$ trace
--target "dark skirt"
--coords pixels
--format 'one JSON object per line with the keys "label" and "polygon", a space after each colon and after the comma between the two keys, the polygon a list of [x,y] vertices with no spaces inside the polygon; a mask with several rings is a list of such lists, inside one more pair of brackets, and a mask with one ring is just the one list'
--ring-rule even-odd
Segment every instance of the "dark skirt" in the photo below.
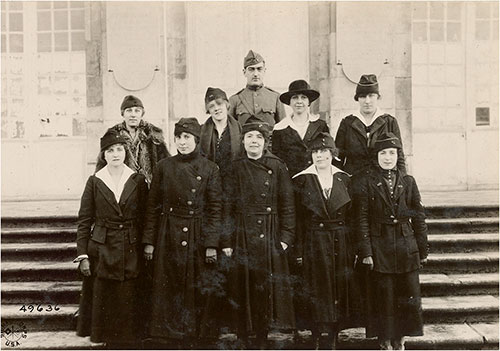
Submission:
{"label": "dark skirt", "polygon": [[366,338],[378,336],[380,340],[386,340],[399,338],[403,336],[423,336],[423,316],[421,302],[421,295],[418,270],[400,274],[390,274],[375,272],[371,272],[365,276],[372,288],[367,289],[366,304],[367,318],[366,323]]}
{"label": "dark skirt", "polygon": [[139,318],[138,305],[138,292],[137,279],[133,279],[121,281],[97,278],[92,276],[84,279],[80,301],[77,330],[77,335],[82,336],[90,336],[91,342],[124,343],[136,343],[140,341],[142,330],[141,319]]}

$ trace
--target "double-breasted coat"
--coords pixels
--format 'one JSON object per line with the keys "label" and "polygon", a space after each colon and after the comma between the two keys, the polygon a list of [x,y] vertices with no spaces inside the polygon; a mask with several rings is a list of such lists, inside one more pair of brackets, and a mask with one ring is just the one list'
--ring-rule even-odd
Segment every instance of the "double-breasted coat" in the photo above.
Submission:
{"label": "double-breasted coat", "polygon": [[154,246],[153,258],[154,262],[152,304],[152,316],[149,333],[153,337],[179,339],[189,337],[218,337],[218,331],[214,325],[217,316],[212,313],[212,297],[220,292],[221,277],[211,265],[205,262],[205,253],[207,248],[218,248],[222,206],[220,177],[217,165],[204,157],[197,150],[188,155],[178,154],[160,161],[154,174],[147,206],[144,235],[142,242]]}
{"label": "double-breasted coat", "polygon": [[303,259],[304,296],[307,320],[306,324],[309,329],[316,329],[321,332],[330,332],[333,324],[340,329],[351,326],[355,319],[354,312],[360,308],[350,299],[354,296],[353,287],[353,275],[356,239],[352,230],[350,178],[347,174],[332,166],[333,174],[332,186],[329,198],[324,197],[315,167],[313,165],[294,176],[293,181],[296,192],[297,231],[295,249],[295,255]]}
{"label": "double-breasted coat", "polygon": [[95,175],[89,177],[82,198],[78,217],[77,238],[77,255],[88,255],[90,263],[91,277],[84,277],[78,320],[77,334],[81,336],[90,335],[93,342],[117,342],[136,341],[140,334],[140,326],[137,322],[138,316],[138,294],[137,279],[142,270],[142,252],[141,238],[148,187],[143,175],[133,173],[125,183],[118,203],[114,194],[103,181]]}
{"label": "double-breasted coat", "polygon": [[251,87],[247,86],[229,98],[230,107],[229,114],[232,116],[243,126],[250,116],[254,116],[258,119],[269,124],[272,127],[286,116],[283,104],[279,101],[279,93],[265,86],[255,87]]}
{"label": "double-breasted coat", "polygon": [[289,171],[291,177],[308,167],[312,164],[311,151],[309,148],[312,140],[316,138],[319,133],[324,132],[329,133],[329,129],[325,121],[318,118],[318,116],[312,116],[303,139],[293,126],[293,122],[289,116],[275,125],[272,137],[272,152],[284,161]]}
{"label": "double-breasted coat", "polygon": [[233,258],[235,265],[230,280],[232,303],[235,307],[237,329],[239,333],[245,334],[273,329],[289,329],[294,327],[295,321],[287,256],[281,244],[282,241],[291,246],[295,235],[295,215],[293,186],[285,165],[281,160],[266,150],[264,154],[259,160],[249,159],[246,155],[234,162],[234,173],[230,183],[231,189],[231,212],[235,222],[235,231],[233,235]]}
{"label": "double-breasted coat", "polygon": [[[401,135],[397,119],[386,113],[380,114],[376,113],[377,116],[369,127],[369,132],[367,132],[367,128],[360,118],[352,114],[342,119],[339,126],[335,139],[336,146],[339,150],[339,157],[343,166],[342,169],[351,175],[356,177],[360,175],[369,173],[372,168],[377,166],[371,150],[375,144],[378,137],[383,133],[391,132],[401,141]],[[406,172],[403,149],[398,149],[398,160],[397,167],[402,172]]]}
{"label": "double-breasted coat", "polygon": [[424,211],[418,189],[414,179],[411,175],[397,174],[392,195],[382,173],[387,171],[379,168],[370,175],[362,179],[361,193],[359,195],[358,221],[359,247],[360,260],[372,255],[374,265],[367,288],[366,310],[368,314],[367,323],[367,337],[378,335],[383,340],[396,338],[406,335],[423,335],[423,323],[418,272],[420,265],[420,260],[426,258],[428,253],[427,230]]}

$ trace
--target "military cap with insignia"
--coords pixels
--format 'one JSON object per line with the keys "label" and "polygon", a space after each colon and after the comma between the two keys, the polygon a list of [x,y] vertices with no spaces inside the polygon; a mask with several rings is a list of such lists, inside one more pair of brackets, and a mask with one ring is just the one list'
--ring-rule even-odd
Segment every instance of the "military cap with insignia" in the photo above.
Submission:
{"label": "military cap with insignia", "polygon": [[104,151],[109,147],[115,144],[121,143],[122,144],[126,144],[126,140],[117,132],[112,130],[108,130],[100,140],[100,151]]}
{"label": "military cap with insignia", "polygon": [[356,88],[356,93],[353,100],[358,101],[358,98],[373,93],[379,94],[379,87],[376,75],[374,74],[367,74],[361,76]]}
{"label": "military cap with insignia", "polygon": [[175,124],[174,131],[174,135],[177,136],[181,134],[183,132],[189,133],[193,135],[198,138],[200,137],[201,130],[201,126],[198,121],[195,117],[186,117],[188,118],[183,117]]}
{"label": "military cap with insignia", "polygon": [[326,132],[322,132],[317,134],[315,138],[311,140],[309,148],[312,152],[314,150],[329,149],[333,151],[335,149],[335,145],[333,137],[328,133]]}
{"label": "military cap with insignia", "polygon": [[205,104],[207,104],[212,101],[217,99],[220,98],[226,101],[228,101],[228,99],[226,93],[222,90],[218,88],[208,87],[208,88],[205,95]]}
{"label": "military cap with insignia", "polygon": [[377,153],[382,150],[389,148],[394,148],[401,149],[402,147],[400,140],[392,133],[390,132],[385,132],[387,133],[382,133],[377,139],[374,145],[373,150]]}
{"label": "military cap with insignia", "polygon": [[257,64],[261,62],[265,62],[263,58],[260,54],[253,51],[254,50],[249,50],[249,51],[245,58],[244,59],[244,68],[246,68],[249,66]]}
{"label": "military cap with insignia", "polygon": [[257,131],[261,132],[266,139],[268,138],[271,131],[271,129],[268,123],[264,122],[263,122],[254,116],[250,116],[242,127],[242,135],[243,135],[251,131]]}

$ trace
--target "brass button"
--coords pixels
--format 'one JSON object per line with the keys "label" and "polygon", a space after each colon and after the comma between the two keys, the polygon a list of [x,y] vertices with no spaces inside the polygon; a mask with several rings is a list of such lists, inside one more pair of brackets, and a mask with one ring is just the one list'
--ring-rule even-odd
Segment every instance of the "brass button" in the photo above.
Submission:
{"label": "brass button", "polygon": [[340,223],[339,221],[339,225],[343,225],[345,223],[341,221]]}
{"label": "brass button", "polygon": [[391,215],[390,218],[395,218],[395,216],[393,215]]}
{"label": "brass button", "polygon": [[269,181],[266,181],[265,180],[264,185],[269,186],[270,182],[269,184]]}
{"label": "brass button", "polygon": [[195,178],[199,181],[201,181],[202,177],[201,179],[201,176],[198,176]]}
{"label": "brass button", "polygon": [[396,224],[397,222],[398,224],[398,220],[396,219],[394,219],[393,222],[394,223]]}
{"label": "brass button", "polygon": [[123,228],[123,224],[121,224],[120,223],[119,228]]}
{"label": "brass button", "polygon": [[268,170],[268,174],[272,175],[271,174],[274,172],[272,170]]}
{"label": "brass button", "polygon": [[194,203],[190,200],[188,200],[187,203],[187,205],[191,205]]}
{"label": "brass button", "polygon": [[194,213],[194,211],[190,210],[189,213],[191,215],[195,214]]}
{"label": "brass button", "polygon": [[257,222],[258,224],[262,224],[262,220],[260,219],[258,219]]}
{"label": "brass button", "polygon": [[194,189],[191,189],[191,192],[194,193],[196,192],[196,189],[192,188]]}
{"label": "brass button", "polygon": [[185,247],[186,245],[187,247],[187,241],[183,241],[182,240],[181,245]]}
{"label": "brass button", "polygon": [[264,238],[265,235],[264,234],[260,234],[259,236],[260,238]]}
{"label": "brass button", "polygon": [[261,197],[265,198],[267,196],[265,195],[267,194],[263,193],[262,192]]}
{"label": "brass button", "polygon": [[173,208],[170,208],[169,211],[172,212],[173,210]]}
{"label": "brass button", "polygon": [[308,164],[312,164],[312,161],[308,161]]}
{"label": "brass button", "polygon": [[267,212],[271,212],[272,211],[271,207],[267,207],[266,210]]}
{"label": "brass button", "polygon": [[339,241],[338,238],[335,238],[334,241],[337,242]]}
{"label": "brass button", "polygon": [[186,228],[185,226],[182,230],[183,232],[187,232],[188,230],[187,226]]}
{"label": "brass button", "polygon": [[319,225],[320,228],[323,228],[324,226],[323,222],[322,224],[321,222]]}

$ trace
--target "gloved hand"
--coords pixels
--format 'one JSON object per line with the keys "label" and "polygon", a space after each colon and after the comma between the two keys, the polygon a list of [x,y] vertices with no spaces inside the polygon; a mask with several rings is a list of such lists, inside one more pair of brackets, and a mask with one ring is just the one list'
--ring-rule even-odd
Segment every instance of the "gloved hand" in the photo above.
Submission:
{"label": "gloved hand", "polygon": [[217,252],[215,248],[207,248],[206,251],[206,263],[215,263],[217,259]]}
{"label": "gloved hand", "polygon": [[374,265],[374,264],[372,256],[368,256],[368,257],[363,258],[362,263],[368,265],[369,265],[371,271],[372,269],[373,271]]}
{"label": "gloved hand", "polygon": [[231,257],[233,252],[233,249],[231,248],[223,248],[222,250],[224,254],[228,257]]}
{"label": "gloved hand", "polygon": [[84,258],[86,259],[81,260],[79,264],[79,269],[83,275],[87,277],[91,275],[90,268],[90,262],[88,258]]}
{"label": "gloved hand", "polygon": [[144,248],[144,258],[149,261],[150,260],[152,260],[153,256],[154,246],[149,244],[146,244]]}

